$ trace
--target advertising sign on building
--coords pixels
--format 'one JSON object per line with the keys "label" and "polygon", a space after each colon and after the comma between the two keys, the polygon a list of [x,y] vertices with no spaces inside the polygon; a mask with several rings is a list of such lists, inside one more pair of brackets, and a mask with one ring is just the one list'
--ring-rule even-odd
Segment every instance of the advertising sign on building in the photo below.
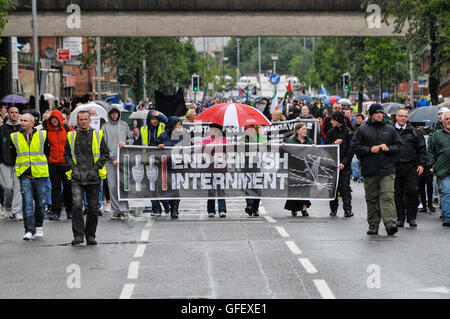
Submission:
{"label": "advertising sign on building", "polygon": [[77,56],[83,53],[82,42],[82,37],[64,37],[63,40],[63,48],[67,50],[70,50],[71,54],[71,56]]}

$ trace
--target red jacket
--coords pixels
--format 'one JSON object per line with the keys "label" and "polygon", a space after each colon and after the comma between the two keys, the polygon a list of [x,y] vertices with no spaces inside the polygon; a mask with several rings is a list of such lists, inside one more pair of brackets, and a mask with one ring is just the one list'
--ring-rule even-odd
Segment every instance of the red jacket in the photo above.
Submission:
{"label": "red jacket", "polygon": [[[63,123],[63,119],[60,111],[54,110],[51,114],[47,122],[47,128],[48,134],[47,138],[49,145],[50,150],[50,154],[48,160],[49,164],[55,164],[63,166],[67,165],[64,159],[64,154],[65,146],[67,139],[67,132],[75,130],[70,126],[65,126]],[[56,130],[51,124],[51,119],[54,117],[58,118],[60,125]]]}

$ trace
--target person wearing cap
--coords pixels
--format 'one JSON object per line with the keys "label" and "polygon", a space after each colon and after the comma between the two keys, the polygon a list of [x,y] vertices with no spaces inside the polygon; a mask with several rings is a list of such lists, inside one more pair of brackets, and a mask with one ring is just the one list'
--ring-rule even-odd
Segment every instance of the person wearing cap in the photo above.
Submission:
{"label": "person wearing cap", "polygon": [[351,151],[351,143],[353,136],[352,130],[346,126],[345,116],[343,112],[338,111],[331,114],[331,121],[333,128],[329,130],[326,137],[325,144],[339,145],[340,162],[339,169],[340,170],[337,191],[334,200],[330,201],[330,210],[331,208],[330,216],[336,216],[339,204],[338,197],[338,192],[340,192],[342,198],[345,217],[352,217],[353,215],[351,201],[352,200],[350,184],[351,176],[351,165],[353,154]]}
{"label": "person wearing cap", "polygon": [[439,130],[445,129],[444,128],[443,117],[443,114],[450,111],[447,107],[442,107],[438,112],[438,121],[433,127],[430,131],[430,136],[432,135]]}
{"label": "person wearing cap", "polygon": [[408,122],[408,114],[409,110],[406,108],[400,108],[397,112],[394,126],[403,141],[400,151],[396,157],[395,197],[395,202],[397,214],[397,227],[404,227],[405,218],[410,227],[417,227],[416,221],[419,195],[418,182],[418,177],[422,175],[427,162],[425,140],[422,134]]}
{"label": "person wearing cap", "polygon": [[400,151],[402,141],[399,135],[393,126],[388,125],[383,121],[384,113],[383,107],[379,104],[375,103],[370,106],[369,112],[370,118],[355,133],[351,143],[351,151],[357,155],[361,163],[361,174],[364,179],[364,183],[369,229],[367,235],[377,235],[380,222],[383,221],[387,234],[393,236],[398,230],[396,222],[396,213],[394,197],[395,163],[395,157]]}

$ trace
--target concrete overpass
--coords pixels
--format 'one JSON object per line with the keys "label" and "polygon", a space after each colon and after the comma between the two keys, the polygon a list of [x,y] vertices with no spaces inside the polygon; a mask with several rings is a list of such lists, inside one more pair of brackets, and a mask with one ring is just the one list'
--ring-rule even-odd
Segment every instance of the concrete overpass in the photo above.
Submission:
{"label": "concrete overpass", "polygon": [[[221,36],[393,36],[393,25],[377,25],[373,19],[376,15],[378,17],[383,14],[375,11],[370,20],[366,18],[366,7],[361,4],[365,1],[350,0],[202,0],[38,0],[38,22],[39,36],[90,36],[115,37]],[[31,0],[19,0],[17,10],[9,16],[9,21],[2,36],[31,36]]]}

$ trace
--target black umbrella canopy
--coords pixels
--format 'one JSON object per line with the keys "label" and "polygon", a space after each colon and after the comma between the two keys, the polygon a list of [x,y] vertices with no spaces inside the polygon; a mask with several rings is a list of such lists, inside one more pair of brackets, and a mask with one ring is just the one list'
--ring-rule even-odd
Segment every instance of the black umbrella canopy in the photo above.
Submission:
{"label": "black umbrella canopy", "polygon": [[412,124],[413,122],[417,123],[424,123],[428,124],[433,123],[437,123],[438,121],[438,115],[439,109],[442,107],[438,106],[427,106],[423,107],[417,108],[410,112],[409,116],[409,120]]}

